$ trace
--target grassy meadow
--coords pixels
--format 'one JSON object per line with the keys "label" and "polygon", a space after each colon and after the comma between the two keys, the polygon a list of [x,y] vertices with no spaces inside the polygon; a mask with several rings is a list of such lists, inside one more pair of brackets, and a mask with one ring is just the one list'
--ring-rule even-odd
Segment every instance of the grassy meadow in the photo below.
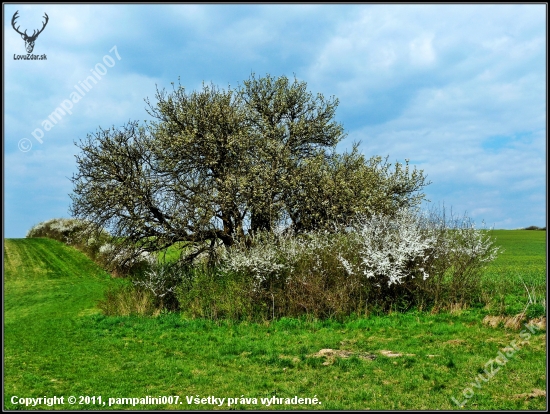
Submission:
{"label": "grassy meadow", "polygon": [[[527,308],[533,318],[545,315],[546,267],[546,231],[499,230],[492,233],[505,252],[485,270],[483,282],[491,296],[490,304],[483,308],[461,309],[448,313],[407,312],[366,318],[350,317],[345,321],[294,319],[287,318],[263,323],[196,320],[186,320],[177,313],[163,313],[155,317],[109,317],[102,315],[96,305],[108,288],[127,281],[112,278],[82,253],[57,241],[48,239],[5,239],[4,252],[4,409],[104,410],[108,409],[207,410],[213,409],[306,410],[545,410],[546,368],[546,329],[506,327],[505,319],[493,326],[483,322],[488,317],[513,317]],[[21,405],[21,398],[45,397],[64,397],[63,404],[48,406],[42,401],[34,406]],[[120,398],[171,397],[168,401],[134,405]],[[80,396],[89,396],[88,404],[80,404]],[[78,398],[74,404],[67,402],[70,395]],[[295,397],[312,399],[301,403]],[[225,398],[219,402],[207,397]]]}
{"label": "grassy meadow", "polygon": [[483,280],[486,292],[490,292],[492,301],[491,313],[511,316],[522,312],[529,301],[529,294],[536,301],[538,306],[530,306],[529,311],[533,312],[532,317],[543,315],[545,311],[541,304],[546,300],[546,231],[514,230],[495,230],[491,233],[496,239],[497,245],[501,246],[504,250],[495,261],[490,263],[485,271]]}

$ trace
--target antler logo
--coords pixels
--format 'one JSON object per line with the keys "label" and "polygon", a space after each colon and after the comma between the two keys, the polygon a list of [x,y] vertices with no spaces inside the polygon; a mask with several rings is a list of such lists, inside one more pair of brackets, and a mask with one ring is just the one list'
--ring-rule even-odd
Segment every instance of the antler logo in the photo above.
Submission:
{"label": "antler logo", "polygon": [[25,42],[25,46],[28,54],[33,52],[35,42],[39,34],[43,31],[47,24],[49,19],[48,15],[45,12],[45,21],[42,28],[38,32],[34,30],[32,35],[30,36],[27,35],[27,30],[23,33],[18,29],[21,26],[15,27],[15,22],[18,17],[18,11],[16,11],[12,18],[12,25],[15,31],[19,33]]}

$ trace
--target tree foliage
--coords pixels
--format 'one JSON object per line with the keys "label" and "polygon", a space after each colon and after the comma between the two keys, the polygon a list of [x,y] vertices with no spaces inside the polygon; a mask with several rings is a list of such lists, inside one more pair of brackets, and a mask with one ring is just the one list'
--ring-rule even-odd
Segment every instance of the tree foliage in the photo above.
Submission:
{"label": "tree foliage", "polygon": [[213,251],[218,241],[228,247],[258,231],[271,231],[282,226],[298,232],[330,227],[331,223],[348,221],[358,214],[391,214],[402,207],[418,205],[424,197],[422,189],[428,184],[423,172],[398,163],[393,167],[386,160],[376,156],[368,160],[354,146],[351,152],[339,154],[334,150],[345,135],[342,125],[334,120],[339,100],[309,93],[305,82],[269,76],[258,78],[253,75],[238,88],[223,90],[213,85],[203,85],[202,90],[189,93],[180,84],[171,91],[157,90],[155,104],[146,99],[149,113],[155,121],[141,125],[133,120],[122,128],[100,129],[75,145],[82,151],[76,156],[78,171],[73,177],[72,214],[109,230],[122,241],[119,245],[133,246],[142,251],[159,251],[179,242],[186,244],[185,259],[190,261],[206,250]]}

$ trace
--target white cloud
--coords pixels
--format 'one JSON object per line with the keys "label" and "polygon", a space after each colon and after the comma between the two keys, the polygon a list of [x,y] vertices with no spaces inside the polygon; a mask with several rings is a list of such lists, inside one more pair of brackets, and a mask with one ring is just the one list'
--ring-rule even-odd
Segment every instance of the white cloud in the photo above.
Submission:
{"label": "white cloud", "polygon": [[411,41],[409,48],[410,61],[414,65],[422,66],[432,64],[436,59],[436,54],[432,44],[433,39],[435,35],[423,35]]}

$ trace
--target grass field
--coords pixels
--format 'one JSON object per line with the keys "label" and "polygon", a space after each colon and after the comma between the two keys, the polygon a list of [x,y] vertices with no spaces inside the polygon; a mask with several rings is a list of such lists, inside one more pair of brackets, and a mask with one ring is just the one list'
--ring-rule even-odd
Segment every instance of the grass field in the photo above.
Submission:
{"label": "grass field", "polygon": [[[407,409],[544,410],[547,398],[538,391],[546,389],[546,331],[521,331],[483,325],[482,320],[488,314],[500,310],[510,314],[527,299],[524,283],[540,296],[544,294],[546,283],[546,231],[494,231],[495,237],[507,251],[487,269],[483,281],[495,291],[496,308],[468,310],[451,314],[406,313],[360,319],[351,318],[345,322],[284,319],[275,322],[260,324],[184,320],[177,314],[163,314],[155,318],[123,317],[104,317],[95,306],[107,287],[125,281],[111,278],[79,252],[56,241],[45,239],[6,239],[4,251],[4,409],[186,409],[334,409],[338,410],[389,409],[398,410]],[[21,398],[64,397],[63,403],[49,407],[42,401],[33,407],[21,405]],[[166,403],[132,404],[118,399],[147,397],[172,396]],[[314,399],[317,404],[298,403],[295,397]],[[79,404],[81,396],[88,396],[89,404]],[[211,396],[226,399],[212,404]],[[68,402],[70,395],[77,398],[75,405]],[[512,340],[518,349],[512,350]]]}
{"label": "grass field", "polygon": [[[504,251],[494,262],[490,263],[484,274],[484,281],[486,285],[486,290],[491,293],[494,302],[491,313],[510,315],[516,315],[522,311],[529,299],[528,290],[531,297],[536,296],[538,302],[544,301],[546,293],[546,231],[508,230],[495,230],[492,235],[496,238],[498,245],[503,247]],[[538,306],[539,314],[542,306]]]}

